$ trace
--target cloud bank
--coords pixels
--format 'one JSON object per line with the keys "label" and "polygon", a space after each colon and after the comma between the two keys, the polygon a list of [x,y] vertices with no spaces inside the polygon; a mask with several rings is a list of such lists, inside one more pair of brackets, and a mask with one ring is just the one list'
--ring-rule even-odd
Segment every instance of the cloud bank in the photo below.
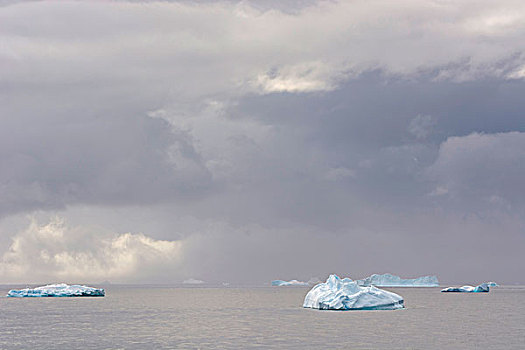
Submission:
{"label": "cloud bank", "polygon": [[[0,282],[69,279],[164,282],[189,280],[257,282],[279,278],[304,280],[334,272],[353,275],[389,272],[399,275],[438,274],[441,280],[463,282],[469,278],[515,282],[516,269],[525,267],[519,257],[525,248],[523,184],[525,8],[521,1],[378,1],[235,2],[136,1],[94,2],[83,1],[7,2],[0,5],[0,121],[0,251],[4,251]],[[26,214],[39,216],[38,223],[27,224]],[[69,224],[52,219],[56,214]]]}

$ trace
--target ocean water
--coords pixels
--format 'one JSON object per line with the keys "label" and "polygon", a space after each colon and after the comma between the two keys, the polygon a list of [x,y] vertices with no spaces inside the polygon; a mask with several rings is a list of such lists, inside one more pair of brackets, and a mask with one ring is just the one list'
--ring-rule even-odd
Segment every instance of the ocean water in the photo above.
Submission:
{"label": "ocean water", "polygon": [[[492,288],[490,293],[470,294],[440,293],[440,288],[385,288],[404,296],[406,309],[394,311],[323,311],[301,308],[303,300],[309,288],[291,287],[239,288],[138,287],[112,285],[106,287],[106,298],[0,298],[0,349],[27,349],[31,348],[54,349],[354,349],[525,349],[525,287],[504,287]],[[0,285],[0,295],[5,295],[10,287]]]}

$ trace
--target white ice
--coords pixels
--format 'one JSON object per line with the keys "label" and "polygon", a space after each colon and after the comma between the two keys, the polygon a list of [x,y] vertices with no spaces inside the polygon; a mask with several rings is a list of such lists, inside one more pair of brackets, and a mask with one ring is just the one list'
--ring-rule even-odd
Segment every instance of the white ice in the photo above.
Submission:
{"label": "white ice", "polygon": [[62,283],[60,284],[54,284],[37,287],[33,289],[29,288],[18,290],[10,290],[7,295],[9,297],[72,297],[95,296],[105,296],[105,290],[81,285],[69,285]]}
{"label": "white ice", "polygon": [[439,286],[438,280],[436,276],[425,276],[417,278],[411,279],[403,279],[397,276],[387,273],[382,275],[374,274],[364,279],[358,280],[357,279],[357,283],[362,286],[370,286],[372,285],[380,287],[432,287]]}
{"label": "white ice", "polygon": [[392,310],[404,308],[404,301],[402,297],[394,293],[371,286],[365,287],[359,286],[357,282],[347,278],[341,279],[336,275],[330,275],[326,282],[318,284],[311,289],[306,296],[302,307],[326,310]]}

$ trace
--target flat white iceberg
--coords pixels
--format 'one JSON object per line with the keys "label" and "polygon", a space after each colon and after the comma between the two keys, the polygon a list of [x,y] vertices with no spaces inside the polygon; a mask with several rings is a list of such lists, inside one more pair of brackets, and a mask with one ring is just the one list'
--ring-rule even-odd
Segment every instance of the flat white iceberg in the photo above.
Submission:
{"label": "flat white iceberg", "polygon": [[9,297],[87,297],[85,296],[101,297],[105,296],[105,290],[81,285],[69,285],[63,283],[59,284],[54,284],[37,287],[33,289],[29,288],[18,290],[10,290],[7,295]]}
{"label": "flat white iceberg", "polygon": [[304,282],[296,280],[285,281],[283,280],[275,280],[271,282],[272,287],[273,286],[308,286],[309,284],[308,282]]}
{"label": "flat white iceberg", "polygon": [[435,287],[440,285],[436,276],[425,276],[417,278],[411,279],[403,279],[397,276],[387,273],[382,275],[374,274],[361,280],[357,280],[357,283],[362,286],[370,286],[372,285],[380,287]]}
{"label": "flat white iceberg", "polygon": [[374,286],[369,286],[365,287],[358,285],[357,281],[353,281],[348,278],[341,279],[336,275],[330,275],[326,282],[318,284],[311,289],[306,296],[304,302],[303,307],[325,310],[392,310],[404,308],[404,301],[402,297],[394,293],[377,288]]}
{"label": "flat white iceberg", "polygon": [[473,286],[467,285],[460,287],[449,287],[442,290],[440,291],[443,292],[457,292],[472,293],[489,292],[490,288],[490,287],[493,282],[488,282],[490,283],[483,283],[475,287]]}

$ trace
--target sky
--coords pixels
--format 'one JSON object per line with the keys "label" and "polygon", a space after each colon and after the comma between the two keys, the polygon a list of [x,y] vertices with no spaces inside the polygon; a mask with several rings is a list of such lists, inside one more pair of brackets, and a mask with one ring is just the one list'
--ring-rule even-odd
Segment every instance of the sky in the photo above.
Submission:
{"label": "sky", "polygon": [[1,1],[0,9],[0,283],[100,283],[178,283],[189,280],[263,285],[274,279],[323,279],[332,272],[355,279],[386,271],[406,278],[434,274],[444,283],[479,283],[490,280],[505,284],[525,284],[525,5],[522,0],[424,0],[278,1]]}

